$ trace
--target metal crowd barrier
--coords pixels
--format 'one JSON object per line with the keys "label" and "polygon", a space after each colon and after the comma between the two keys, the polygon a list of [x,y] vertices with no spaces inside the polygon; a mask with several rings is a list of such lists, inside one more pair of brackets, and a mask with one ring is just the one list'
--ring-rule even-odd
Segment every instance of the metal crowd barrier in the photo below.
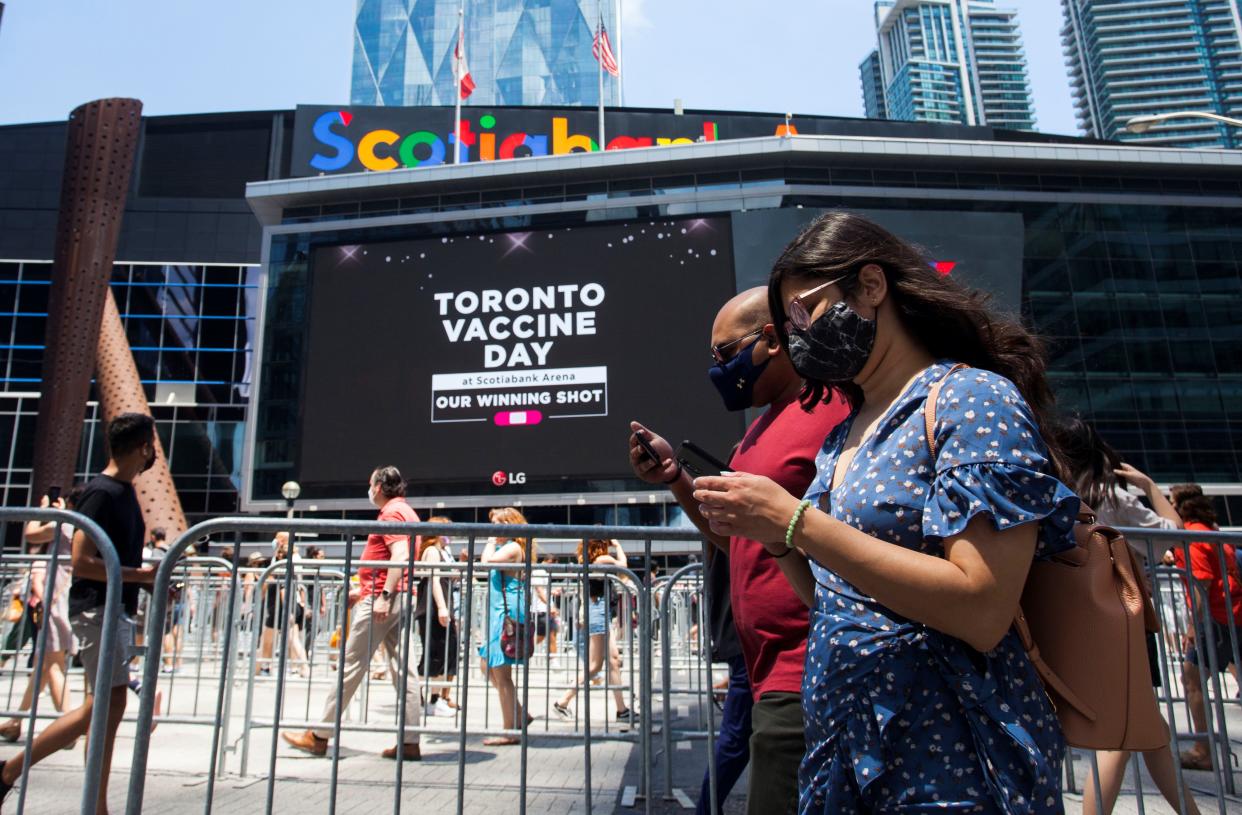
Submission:
{"label": "metal crowd barrier", "polygon": [[[77,513],[64,510],[0,507],[0,570],[13,561],[32,562],[30,558],[6,553],[3,537],[6,524],[34,521],[58,523],[47,560],[46,596],[55,597],[57,573],[60,565],[59,536],[66,531],[71,539],[80,530],[94,543],[104,563],[107,588],[100,644],[100,658],[94,685],[96,689],[110,689],[113,657],[117,648],[117,624],[121,611],[121,565],[113,543],[93,520]],[[80,810],[83,815],[92,815],[96,812],[104,757],[104,739],[88,739]],[[22,775],[18,781],[17,814],[24,813],[27,796],[30,767],[40,694],[35,692],[27,718],[26,739]],[[107,732],[110,692],[95,693],[89,731],[98,734]],[[44,612],[35,652],[33,670],[36,683],[43,672],[51,615]],[[29,609],[29,584],[25,596],[25,607]]]}
{"label": "metal crowd barrier", "polygon": [[[248,635],[249,660],[240,762],[240,774],[249,774],[250,738],[255,730],[271,729],[272,743],[267,758],[266,807],[272,809],[277,783],[277,734],[282,727],[308,727],[318,724],[309,714],[302,720],[283,717],[289,683],[286,672],[292,663],[309,671],[307,690],[313,686],[315,666],[330,659],[318,631],[310,658],[290,660],[291,637],[296,636],[297,599],[307,595],[306,585],[321,586],[324,570],[331,570],[328,618],[339,625],[340,636],[335,646],[337,707],[329,741],[335,748],[343,731],[403,733],[454,734],[458,750],[456,812],[465,811],[466,739],[483,735],[515,737],[520,743],[519,812],[526,812],[530,724],[525,716],[511,728],[490,726],[491,693],[484,695],[484,728],[468,727],[473,650],[477,633],[490,637],[485,616],[476,612],[490,590],[476,582],[496,570],[522,572],[520,591],[522,616],[531,625],[532,577],[537,570],[548,574],[548,621],[557,616],[564,630],[555,654],[546,638],[527,659],[516,662],[514,682],[522,712],[529,709],[534,666],[544,667],[544,694],[582,685],[574,726],[569,732],[543,727],[540,737],[582,740],[585,760],[584,811],[592,812],[591,744],[602,739],[635,742],[642,756],[639,791],[650,811],[653,699],[650,582],[628,567],[534,563],[535,546],[526,546],[526,562],[510,564],[476,562],[487,538],[560,539],[608,539],[643,542],[634,555],[651,564],[651,540],[701,541],[697,530],[635,527],[353,522],[264,518],[210,520],[187,531],[171,546],[160,564],[148,611],[149,632],[169,614],[169,590],[179,573],[204,623],[194,628],[199,682],[206,653],[216,665],[215,710],[206,716],[160,718],[213,727],[203,811],[210,813],[227,746],[232,683],[239,667],[237,635]],[[402,614],[397,653],[387,661],[406,668],[397,679],[397,712],[395,726],[367,721],[368,669],[355,700],[362,696],[362,722],[345,725],[341,699],[350,625],[348,579],[360,567],[402,566],[412,575],[393,610]],[[457,608],[459,666],[454,687],[459,705],[456,726],[451,730],[427,723],[412,727],[405,702],[412,668],[425,693],[432,684],[413,657],[414,587],[422,574],[460,588],[461,601]],[[615,594],[618,614],[605,628],[603,671],[605,696],[615,690],[629,692],[629,708],[641,710],[637,725],[620,730],[610,727],[607,714],[599,728],[592,718],[591,678],[583,674],[590,617],[585,608],[591,582],[603,580],[609,600]],[[342,537],[346,546],[344,559],[277,561],[255,574],[248,608],[241,594],[241,536],[245,533],[279,533]],[[411,545],[408,559],[400,563],[360,561],[354,557],[354,541],[375,534],[447,535],[465,539],[470,556],[465,563],[419,562]],[[149,637],[126,811],[134,815],[142,811],[154,703],[162,660],[163,637]],[[257,627],[266,612],[268,582],[275,584],[278,622],[272,657],[275,667],[275,698],[272,717],[255,715]],[[222,577],[194,584],[196,561],[180,558],[189,545],[210,536],[223,536],[234,552],[232,563],[216,562]],[[609,678],[614,639],[628,667],[629,681],[613,687]],[[336,812],[340,757],[333,749],[329,781],[329,812]],[[552,666],[569,667],[567,644],[573,643],[573,668],[570,683],[552,683]],[[395,762],[392,812],[400,812],[403,762]],[[224,600],[207,602],[220,588],[225,571],[229,585]],[[424,669],[432,656],[420,647]],[[424,615],[432,614],[431,602],[424,605]]]}
{"label": "metal crowd barrier", "polygon": [[[1210,546],[1210,556],[1220,574],[1242,575],[1238,562],[1229,563],[1226,545],[1242,549],[1242,533],[1124,528],[1119,530],[1143,558],[1154,604],[1162,629],[1156,637],[1158,674],[1157,699],[1171,732],[1170,746],[1177,785],[1176,800],[1169,803],[1180,813],[1188,812],[1186,794],[1197,793],[1216,798],[1216,811],[1224,815],[1228,801],[1238,802],[1235,774],[1237,735],[1230,736],[1229,713],[1242,716],[1242,698],[1239,694],[1237,669],[1241,666],[1238,625],[1232,614],[1227,614],[1224,622],[1214,622],[1227,633],[1229,664],[1234,665],[1232,690],[1226,686],[1216,648],[1206,647],[1200,634],[1190,647],[1184,640],[1188,632],[1213,630],[1205,623],[1211,616],[1209,583],[1196,579],[1190,571],[1193,544]],[[1195,741],[1205,741],[1209,746],[1211,788],[1203,787],[1201,772],[1192,777],[1181,766],[1180,753]],[[1199,666],[1197,690],[1203,700],[1204,727],[1195,724],[1182,668],[1185,656],[1192,651]],[[1132,758],[1131,785],[1141,814],[1144,810],[1144,780],[1137,755]],[[1164,563],[1165,551],[1180,551],[1185,569]],[[1225,609],[1232,609],[1234,599],[1226,579],[1222,598]],[[1072,755],[1067,765],[1067,788],[1074,789]]]}
{"label": "metal crowd barrier", "polygon": [[[454,736],[457,750],[456,812],[466,807],[466,740],[483,736],[511,736],[520,740],[519,811],[526,811],[529,738],[580,740],[584,751],[584,812],[593,809],[591,745],[602,740],[633,742],[642,756],[638,794],[649,812],[652,798],[653,732],[662,735],[664,799],[673,798],[673,742],[706,741],[709,790],[714,805],[718,794],[713,757],[717,722],[701,563],[692,563],[669,576],[654,579],[627,568],[534,563],[536,547],[527,546],[526,562],[507,565],[476,562],[486,538],[609,538],[647,543],[631,556],[650,566],[651,539],[702,542],[696,531],[624,527],[503,526],[484,524],[399,524],[254,518],[217,520],[200,525],[179,538],[160,564],[147,611],[147,647],[127,806],[128,813],[141,813],[155,693],[161,689],[170,708],[176,694],[189,693],[194,701],[189,713],[159,715],[158,721],[212,728],[203,811],[212,812],[216,780],[225,776],[230,754],[237,777],[252,777],[253,735],[269,731],[273,741],[265,757],[266,805],[271,810],[277,790],[277,737],[281,728],[315,726],[315,706],[333,685],[341,694],[350,628],[350,577],[361,567],[402,566],[412,575],[404,590],[398,652],[384,665],[411,666],[416,673],[399,670],[396,719],[375,718],[370,700],[372,680],[369,664],[351,706],[339,705],[331,729],[329,812],[335,811],[339,786],[337,745],[343,732]],[[1128,541],[1146,555],[1147,573],[1164,629],[1158,637],[1159,703],[1171,727],[1171,747],[1178,786],[1174,809],[1186,813],[1188,794],[1215,797],[1218,813],[1239,802],[1234,765],[1242,712],[1236,674],[1224,677],[1222,661],[1242,666],[1242,642],[1235,621],[1227,615],[1225,645],[1217,650],[1195,637],[1204,720],[1196,726],[1181,675],[1183,635],[1202,627],[1212,604],[1208,586],[1160,560],[1171,546],[1190,564],[1192,543],[1209,544],[1216,568],[1227,574],[1231,569],[1223,543],[1242,547],[1242,534],[1125,529]],[[514,682],[523,712],[538,692],[550,713],[553,695],[574,686],[582,689],[571,729],[516,722],[513,727],[495,726],[490,680],[483,681],[483,724],[466,718],[480,691],[475,669],[477,645],[489,637],[489,575],[497,569],[521,569],[521,604],[528,624],[535,624],[532,592],[545,591],[544,634],[528,659],[516,663]],[[425,563],[411,558],[400,563],[363,561],[353,558],[353,541],[373,532],[448,535],[463,539],[471,556],[465,563]],[[241,565],[241,534],[278,531],[314,535],[340,535],[347,544],[343,559],[277,561],[259,569]],[[620,729],[592,715],[592,677],[586,676],[591,582],[603,580],[608,621],[601,674],[606,706],[617,689],[640,714],[638,725]],[[455,665],[445,655],[449,669],[434,682],[428,675],[433,655],[414,635],[414,625],[427,626],[436,606],[429,600],[414,609],[414,589],[422,577],[446,581],[457,642]],[[426,720],[414,728],[405,707],[407,681],[419,681],[424,701],[433,688],[450,687],[460,707],[453,722]],[[102,537],[87,518],[55,510],[0,510],[0,520],[61,520]],[[233,559],[179,557],[191,542],[220,535],[234,546]],[[1184,773],[1177,759],[1182,749],[1196,740],[1208,743],[1211,772]],[[83,812],[93,811],[102,759],[101,740],[90,749],[82,802]],[[1123,797],[1132,795],[1140,813],[1154,800],[1135,756]],[[54,575],[55,556],[0,556],[0,578],[17,576],[43,557]],[[275,596],[271,677],[256,675],[264,663],[263,630],[271,596]],[[105,654],[117,647],[115,625],[121,594],[110,590],[103,643]],[[1067,756],[1065,790],[1075,794],[1081,781],[1072,749]],[[392,812],[401,811],[402,763],[395,765]],[[609,667],[615,646],[624,661],[622,682],[615,686]],[[26,716],[27,750],[39,714],[37,693]],[[229,730],[237,724],[235,684],[245,693],[240,735]],[[119,580],[119,561],[103,537],[110,578]],[[93,711],[92,731],[102,733],[108,699]],[[286,712],[293,690],[306,696],[304,712]],[[257,712],[256,697],[274,691],[276,700],[270,711]],[[35,677],[41,673],[44,637],[34,649]],[[183,667],[165,645],[179,645]],[[23,777],[17,812],[23,811],[26,781]],[[1225,608],[1233,607],[1226,580]],[[306,622],[300,635],[297,614]]]}

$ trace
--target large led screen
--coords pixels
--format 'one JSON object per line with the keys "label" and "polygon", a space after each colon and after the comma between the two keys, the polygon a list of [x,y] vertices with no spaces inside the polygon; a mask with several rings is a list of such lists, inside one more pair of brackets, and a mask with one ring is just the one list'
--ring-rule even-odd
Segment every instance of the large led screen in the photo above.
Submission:
{"label": "large led screen", "polygon": [[322,247],[313,253],[309,289],[309,321],[298,451],[298,478],[311,498],[362,498],[367,476],[377,464],[397,464],[417,495],[558,492],[631,487],[626,441],[630,419],[643,421],[675,442],[688,438],[724,457],[743,431],[742,415],[725,412],[708,378],[710,329],[716,311],[735,291],[729,218],[648,221],[525,232],[489,233],[400,242]]}

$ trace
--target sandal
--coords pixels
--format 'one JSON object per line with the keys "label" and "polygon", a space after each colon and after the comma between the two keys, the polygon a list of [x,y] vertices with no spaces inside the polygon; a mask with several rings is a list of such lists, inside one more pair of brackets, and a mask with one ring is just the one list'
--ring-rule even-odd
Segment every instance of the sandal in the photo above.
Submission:
{"label": "sandal", "polygon": [[22,724],[17,721],[11,720],[0,727],[0,736],[3,740],[11,743],[17,741],[21,734]]}
{"label": "sandal", "polygon": [[491,737],[483,739],[483,746],[507,746],[520,744],[520,739],[511,737]]}
{"label": "sandal", "polygon": [[1180,762],[1183,769],[1203,771],[1213,771],[1211,756],[1206,756],[1198,755],[1189,751],[1180,753]]}

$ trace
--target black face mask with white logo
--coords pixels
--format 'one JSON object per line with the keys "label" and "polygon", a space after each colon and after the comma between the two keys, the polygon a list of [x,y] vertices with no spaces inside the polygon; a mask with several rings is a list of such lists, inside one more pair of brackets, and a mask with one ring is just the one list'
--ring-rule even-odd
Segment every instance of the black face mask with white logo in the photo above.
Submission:
{"label": "black face mask with white logo", "polygon": [[832,385],[850,382],[861,372],[872,352],[876,337],[876,320],[863,317],[842,300],[832,306],[805,329],[789,326],[788,353],[794,368],[804,378]]}

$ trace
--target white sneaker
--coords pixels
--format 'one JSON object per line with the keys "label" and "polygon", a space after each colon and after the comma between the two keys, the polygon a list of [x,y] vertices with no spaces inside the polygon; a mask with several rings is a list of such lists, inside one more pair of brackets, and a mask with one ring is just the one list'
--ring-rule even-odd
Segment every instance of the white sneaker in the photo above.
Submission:
{"label": "white sneaker", "polygon": [[449,707],[445,701],[441,698],[436,700],[436,702],[429,706],[435,710],[430,715],[445,717],[452,717],[454,713],[453,709]]}
{"label": "white sneaker", "polygon": [[435,703],[427,702],[424,707],[424,715],[427,717],[433,717],[437,715],[437,707]]}

